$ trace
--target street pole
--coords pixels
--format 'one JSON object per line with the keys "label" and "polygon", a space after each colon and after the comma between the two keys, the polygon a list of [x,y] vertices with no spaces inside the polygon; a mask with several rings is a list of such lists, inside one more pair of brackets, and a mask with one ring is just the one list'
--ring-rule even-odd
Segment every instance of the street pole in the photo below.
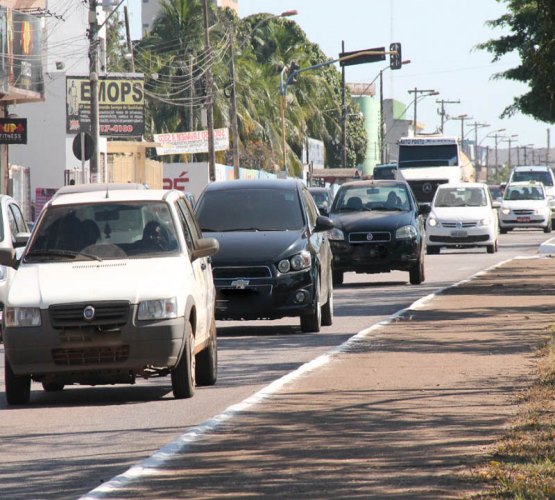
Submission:
{"label": "street pole", "polygon": [[445,104],[456,104],[460,103],[460,100],[455,101],[453,100],[448,100],[443,99],[439,100],[436,100],[436,103],[441,104],[440,119],[440,131],[442,135],[444,132],[444,124],[446,120]]}
{"label": "street pole", "polygon": [[498,136],[497,132],[494,136],[495,144],[495,180],[498,181],[499,170],[498,159]]}
{"label": "street pole", "polygon": [[130,55],[130,68],[132,73],[135,73],[135,69],[133,49],[131,41],[130,32],[129,20],[128,11],[128,7],[124,5],[124,16],[126,32],[126,36],[127,48]]}
{"label": "street pole", "polygon": [[383,69],[379,72],[380,86],[380,121],[379,134],[380,156],[380,163],[383,164],[385,163],[385,153],[384,142],[385,134],[384,127],[385,129],[384,112],[384,108],[383,103],[384,105],[383,92]]}
{"label": "street pole", "polygon": [[205,92],[207,115],[208,141],[208,160],[209,178],[210,182],[216,181],[215,168],[215,155],[214,134],[213,111],[213,85],[211,63],[211,51],[209,35],[208,14],[208,0],[203,0],[204,34],[205,49],[207,65],[205,69]]}
{"label": "street pole", "polygon": [[285,116],[286,98],[286,94],[281,93],[280,98],[280,103],[281,125],[282,152],[282,157],[283,169],[287,175],[288,170],[287,167],[286,148],[285,125]]}
{"label": "street pole", "polygon": [[[345,88],[346,84],[345,79],[345,66],[342,66],[342,87],[341,89],[342,107],[341,123],[342,137],[341,162],[342,168],[347,168],[347,131],[346,133],[347,116],[346,101]],[[345,44],[342,40],[342,53],[346,52],[345,51]]]}
{"label": "street pole", "polygon": [[239,138],[237,112],[236,90],[235,81],[235,61],[234,32],[233,27],[230,30],[230,49],[231,53],[230,64],[230,79],[231,83],[230,96],[230,117],[231,137],[232,161],[234,169],[234,179],[239,179],[240,175],[239,158],[239,151],[238,144]]}
{"label": "street pole", "polygon": [[99,160],[99,143],[100,139],[99,128],[99,113],[98,90],[98,72],[99,68],[98,57],[98,35],[97,10],[97,0],[89,0],[89,76],[91,93],[90,104],[90,111],[92,146],[92,154],[89,162],[91,182],[98,182]]}
{"label": "street pole", "polygon": [[414,93],[414,103],[413,126],[413,135],[416,136],[417,134],[417,110],[418,94],[423,94],[422,97],[430,95],[437,95],[440,93],[436,91],[431,89],[423,90],[415,87],[414,90],[409,90],[408,92],[409,94]]}

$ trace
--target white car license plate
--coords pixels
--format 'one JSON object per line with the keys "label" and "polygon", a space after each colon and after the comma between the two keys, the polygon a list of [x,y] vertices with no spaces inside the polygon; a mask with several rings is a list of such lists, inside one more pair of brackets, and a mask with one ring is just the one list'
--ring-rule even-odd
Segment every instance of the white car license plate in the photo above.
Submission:
{"label": "white car license plate", "polygon": [[456,237],[465,237],[469,234],[468,233],[467,231],[460,230],[458,231],[453,231],[451,232],[451,236]]}

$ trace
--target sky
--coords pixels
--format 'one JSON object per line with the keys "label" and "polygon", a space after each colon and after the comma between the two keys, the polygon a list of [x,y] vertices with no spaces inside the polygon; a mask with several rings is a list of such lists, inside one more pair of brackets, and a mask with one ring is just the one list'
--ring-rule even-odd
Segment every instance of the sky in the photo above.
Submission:
{"label": "sky", "polygon": [[[390,42],[402,43],[402,59],[412,61],[399,70],[387,70],[383,72],[384,98],[393,98],[410,106],[407,115],[408,120],[413,118],[413,93],[407,92],[414,89],[439,91],[439,96],[420,97],[417,104],[417,120],[425,125],[424,132],[434,132],[440,125],[439,100],[461,101],[455,104],[445,104],[445,111],[453,117],[468,115],[464,121],[466,138],[474,138],[474,122],[490,125],[478,128],[478,143],[494,146],[494,135],[499,129],[499,148],[507,147],[509,137],[513,146],[546,147],[548,124],[519,113],[509,118],[500,119],[502,111],[513,102],[513,98],[526,92],[526,85],[501,79],[493,80],[493,75],[518,65],[518,54],[511,54],[494,64],[490,53],[475,48],[477,44],[501,36],[505,32],[487,27],[486,22],[497,18],[507,12],[506,3],[493,0],[239,0],[239,17],[261,12],[276,14],[289,10],[297,10],[298,14],[292,17],[306,33],[309,40],[318,44],[325,54],[332,59],[339,57],[343,40],[346,52],[384,46],[388,49]],[[389,66],[389,61],[345,67],[347,82],[369,83],[379,74],[380,70]],[[461,119],[452,119],[445,122],[444,129],[445,134],[461,136]],[[130,0],[130,11],[140,17],[133,3],[140,5],[139,0]],[[550,142],[555,145],[555,136]]]}

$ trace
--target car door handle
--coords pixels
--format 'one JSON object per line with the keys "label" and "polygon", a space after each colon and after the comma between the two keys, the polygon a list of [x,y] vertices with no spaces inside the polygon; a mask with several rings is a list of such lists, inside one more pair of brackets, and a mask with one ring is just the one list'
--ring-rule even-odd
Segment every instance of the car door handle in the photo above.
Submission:
{"label": "car door handle", "polygon": [[204,270],[206,270],[207,266],[204,262],[201,264],[201,269]]}

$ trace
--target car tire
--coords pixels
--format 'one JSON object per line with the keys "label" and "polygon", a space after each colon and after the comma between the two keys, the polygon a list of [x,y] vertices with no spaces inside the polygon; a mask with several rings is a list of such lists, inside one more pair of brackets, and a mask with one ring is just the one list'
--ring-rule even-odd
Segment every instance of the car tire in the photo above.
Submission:
{"label": "car tire", "polygon": [[436,246],[428,246],[426,250],[426,253],[429,255],[438,255],[440,252],[440,247]]}
{"label": "car tire", "polygon": [[489,245],[487,245],[487,252],[488,254],[492,254],[496,252],[497,248],[496,249],[497,245],[496,243]]}
{"label": "car tire", "polygon": [[543,228],[544,233],[551,233],[552,231],[552,223],[551,220],[545,228]]}
{"label": "car tire", "polygon": [[417,262],[409,272],[409,276],[410,284],[415,285],[420,285],[425,279],[424,258],[422,250]]}
{"label": "car tire", "polygon": [[331,326],[333,323],[334,308],[333,301],[333,280],[329,278],[328,293],[328,299],[326,303],[322,306],[321,321],[321,326]]}
{"label": "car tire", "polygon": [[55,382],[44,382],[42,383],[43,389],[47,392],[59,392],[63,390],[64,389],[64,385],[63,383]]}
{"label": "car tire", "polygon": [[15,375],[6,356],[5,357],[5,390],[6,400],[9,405],[23,405],[28,403],[30,399],[31,383],[31,375]]}
{"label": "car tire", "polygon": [[185,345],[180,360],[171,372],[171,378],[172,388],[175,399],[181,399],[193,397],[195,390],[195,376],[196,372],[194,350],[194,336],[191,324],[188,320],[185,329]]}
{"label": "car tire", "polygon": [[210,329],[210,342],[208,346],[196,355],[196,386],[211,386],[215,384],[217,380],[217,364],[218,360],[217,355],[217,338],[216,323],[214,318],[212,318]]}
{"label": "car tire", "polygon": [[333,285],[336,286],[342,285],[344,281],[344,272],[342,271],[334,271],[336,270],[332,271],[333,281]]}
{"label": "car tire", "polygon": [[501,235],[502,234],[507,234],[508,230],[507,228],[503,228],[501,227],[499,231]]}
{"label": "car tire", "polygon": [[319,333],[322,322],[322,310],[320,302],[320,290],[319,283],[316,278],[313,285],[314,286],[315,294],[312,310],[308,313],[303,313],[300,317],[300,325],[302,333]]}

